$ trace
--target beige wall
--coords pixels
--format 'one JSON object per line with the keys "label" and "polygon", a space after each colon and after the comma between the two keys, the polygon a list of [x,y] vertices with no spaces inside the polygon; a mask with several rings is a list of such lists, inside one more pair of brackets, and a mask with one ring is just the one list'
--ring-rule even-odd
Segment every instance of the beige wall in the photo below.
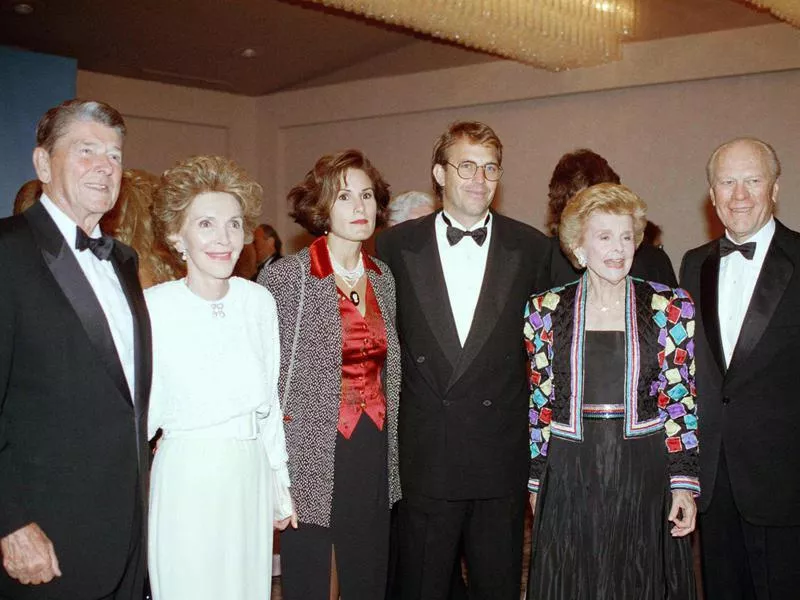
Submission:
{"label": "beige wall", "polygon": [[[778,25],[627,45],[623,62],[564,73],[548,73],[505,62],[501,62],[275,94],[257,100],[259,157],[268,192],[281,200],[321,154],[352,146],[363,149],[379,167],[396,192],[414,188],[429,189],[430,152],[433,142],[449,122],[459,118],[484,120],[497,131],[504,143],[504,176],[498,205],[502,212],[541,228],[544,223],[547,183],[560,154],[587,145],[607,157],[624,181],[649,202],[651,219],[663,227],[666,247],[677,266],[683,252],[709,238],[704,163],[715,145],[737,135],[755,135],[772,142],[785,164],[780,215],[789,226],[800,230],[800,205],[793,200],[800,188],[800,110],[800,31]],[[265,212],[265,219],[275,222],[290,246],[302,240],[299,228],[288,220],[285,203],[277,202],[275,213]]]}
{"label": "beige wall", "polygon": [[79,71],[77,85],[78,96],[106,101],[119,110],[125,118],[128,129],[125,152],[125,167],[140,168],[159,173],[181,159],[198,154],[224,154],[239,162],[254,176],[258,176],[259,163],[255,133],[256,102],[253,98],[112,76],[83,71]]}

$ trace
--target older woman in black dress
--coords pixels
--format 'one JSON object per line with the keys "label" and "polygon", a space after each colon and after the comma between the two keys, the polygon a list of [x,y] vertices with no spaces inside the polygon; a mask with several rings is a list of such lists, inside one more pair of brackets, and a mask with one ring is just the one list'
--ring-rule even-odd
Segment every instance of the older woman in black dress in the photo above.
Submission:
{"label": "older woman in black dress", "polygon": [[695,596],[691,550],[687,535],[695,528],[695,496],[699,494],[697,421],[694,380],[694,305],[685,290],[629,276],[636,246],[641,242],[645,221],[645,205],[633,192],[620,185],[601,184],[585,189],[567,203],[558,229],[562,247],[575,266],[586,270],[578,281],[530,298],[523,327],[530,361],[531,503],[535,511],[533,545],[528,597],[535,600],[662,599],[687,600]]}
{"label": "older woman in black dress", "polygon": [[304,179],[288,193],[294,219],[317,237],[309,248],[282,259],[263,270],[258,280],[269,288],[278,304],[281,344],[281,372],[280,385],[293,497],[300,527],[286,531],[280,540],[284,598],[288,600],[357,599],[380,599],[385,595],[388,560],[390,507],[400,496],[397,451],[397,422],[400,376],[400,353],[395,323],[395,282],[386,265],[363,252],[362,245],[384,221],[389,198],[388,185],[364,155],[355,149],[320,158]]}

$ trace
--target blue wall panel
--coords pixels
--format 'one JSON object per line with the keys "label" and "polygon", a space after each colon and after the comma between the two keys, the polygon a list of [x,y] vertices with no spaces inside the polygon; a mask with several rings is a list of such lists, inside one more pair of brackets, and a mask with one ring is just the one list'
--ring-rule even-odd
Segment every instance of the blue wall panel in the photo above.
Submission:
{"label": "blue wall panel", "polygon": [[34,53],[0,46],[0,218],[11,214],[15,195],[20,186],[26,181],[36,177],[32,164],[32,152],[35,145],[35,127],[39,119],[46,110],[76,95],[77,60]]}

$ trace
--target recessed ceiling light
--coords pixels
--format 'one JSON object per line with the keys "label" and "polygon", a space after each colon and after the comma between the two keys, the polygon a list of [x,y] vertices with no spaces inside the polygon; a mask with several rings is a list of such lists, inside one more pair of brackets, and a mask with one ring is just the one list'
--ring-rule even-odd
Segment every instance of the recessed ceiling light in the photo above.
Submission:
{"label": "recessed ceiling light", "polygon": [[252,48],[245,48],[240,51],[240,55],[241,57],[251,59],[249,58],[254,58],[258,55],[258,51],[256,49]]}
{"label": "recessed ceiling light", "polygon": [[25,2],[18,2],[13,5],[13,9],[15,13],[22,16],[26,16],[31,14],[36,10],[33,4]]}

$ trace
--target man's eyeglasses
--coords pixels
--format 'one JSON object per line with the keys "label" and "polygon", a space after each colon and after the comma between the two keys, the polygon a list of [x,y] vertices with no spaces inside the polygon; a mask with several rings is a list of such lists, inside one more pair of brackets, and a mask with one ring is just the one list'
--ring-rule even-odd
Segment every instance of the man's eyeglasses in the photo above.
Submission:
{"label": "man's eyeglasses", "polygon": [[476,174],[479,169],[483,169],[485,179],[492,182],[497,181],[502,177],[503,171],[502,167],[496,163],[487,163],[483,165],[478,165],[473,161],[463,161],[456,165],[447,161],[446,163],[456,169],[458,175],[463,179],[472,179]]}

